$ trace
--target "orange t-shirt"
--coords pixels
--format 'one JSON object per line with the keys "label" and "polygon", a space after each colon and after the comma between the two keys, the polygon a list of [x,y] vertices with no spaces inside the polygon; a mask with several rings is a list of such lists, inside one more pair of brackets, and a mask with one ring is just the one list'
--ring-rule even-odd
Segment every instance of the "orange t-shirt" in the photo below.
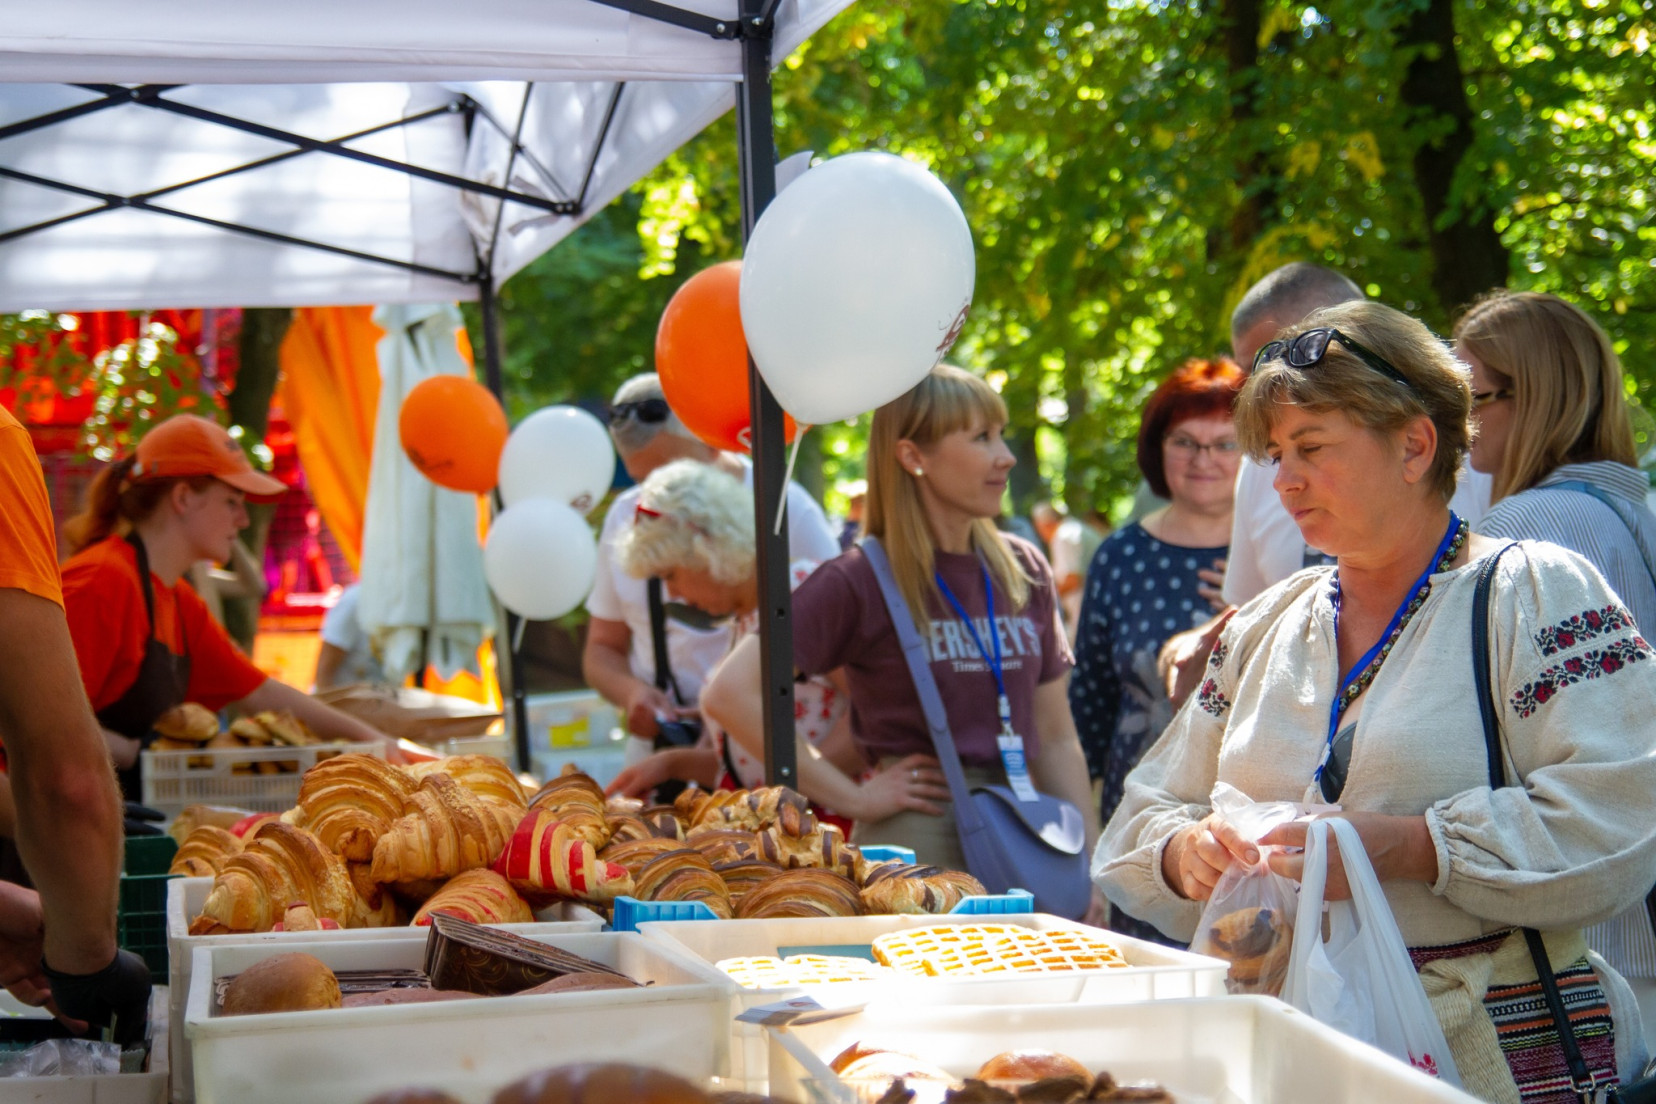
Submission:
{"label": "orange t-shirt", "polygon": [[26,431],[4,407],[0,407],[0,587],[22,590],[62,605],[64,601],[58,571],[53,519],[41,468]]}
{"label": "orange t-shirt", "polygon": [[[83,550],[63,564],[62,578],[64,606],[83,681],[95,712],[119,701],[136,679],[151,632],[139,583],[135,550],[122,537],[112,536]],[[170,588],[152,574],[155,608],[155,636],[177,655],[188,653],[192,664],[185,698],[215,711],[248,695],[267,678],[239,649],[210,614],[201,598],[182,580]]]}

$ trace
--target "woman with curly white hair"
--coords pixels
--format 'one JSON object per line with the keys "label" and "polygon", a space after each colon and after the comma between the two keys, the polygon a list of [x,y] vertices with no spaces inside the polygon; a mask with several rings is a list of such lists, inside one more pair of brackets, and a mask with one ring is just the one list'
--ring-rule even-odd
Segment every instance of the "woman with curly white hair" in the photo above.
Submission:
{"label": "woman with curly white hair", "polygon": [[[710,465],[683,459],[658,468],[644,481],[632,523],[616,543],[616,554],[623,570],[638,578],[659,578],[673,598],[736,624],[735,641],[757,630],[758,585],[752,499],[736,478]],[[665,749],[626,769],[610,786],[610,793],[643,794],[669,779],[693,780],[710,789],[729,778],[732,785],[751,787],[764,784],[764,765],[709,720],[705,739],[695,747]],[[830,677],[815,677],[796,686],[796,728],[799,735],[849,772],[860,771],[862,763],[850,740],[845,696]],[[817,566],[801,560],[790,567],[795,586]]]}

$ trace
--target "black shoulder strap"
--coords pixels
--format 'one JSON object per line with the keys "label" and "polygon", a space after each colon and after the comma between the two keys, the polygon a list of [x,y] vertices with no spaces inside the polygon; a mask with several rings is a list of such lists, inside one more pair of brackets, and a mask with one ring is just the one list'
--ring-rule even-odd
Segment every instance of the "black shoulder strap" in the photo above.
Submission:
{"label": "black shoulder strap", "polygon": [[139,583],[144,600],[149,628],[149,639],[155,639],[155,607],[153,586],[146,546],[137,533],[133,532],[124,539],[134,549]]}
{"label": "black shoulder strap", "polygon": [[[1499,718],[1493,695],[1490,655],[1490,615],[1493,584],[1499,560],[1513,545],[1509,544],[1489,557],[1480,570],[1475,588],[1472,633],[1473,674],[1485,740],[1491,790],[1497,790],[1506,786]],[[1591,1099],[1595,1088],[1593,1078],[1583,1058],[1559,990],[1541,934],[1533,928],[1522,928],[1523,934],[1536,970],[1546,1006],[1556,1029],[1575,1092],[1585,1101]]]}
{"label": "black shoulder strap", "polygon": [[667,644],[665,604],[663,598],[663,584],[659,577],[651,577],[647,583],[648,600],[655,673],[654,681],[657,689],[670,692],[675,702],[680,705],[685,704],[671,668]]}

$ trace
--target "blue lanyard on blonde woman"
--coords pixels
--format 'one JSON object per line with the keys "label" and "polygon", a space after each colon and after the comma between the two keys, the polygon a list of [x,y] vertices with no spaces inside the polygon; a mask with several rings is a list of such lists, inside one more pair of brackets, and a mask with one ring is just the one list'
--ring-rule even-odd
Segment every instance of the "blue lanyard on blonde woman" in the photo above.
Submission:
{"label": "blue lanyard on blonde woman", "polygon": [[[1464,542],[1463,521],[1451,510],[1448,528],[1428,565],[1397,609],[1377,642],[1360,658],[1341,682],[1331,705],[1325,751],[1312,779],[1319,782],[1332,756],[1340,721],[1348,707],[1364,690],[1393,646],[1402,629],[1422,605],[1429,590],[1431,575],[1447,568],[1446,560],[1452,560]],[[1333,608],[1334,612],[1334,635],[1337,655],[1341,599],[1337,569],[1334,576]]]}
{"label": "blue lanyard on blonde woman", "polygon": [[997,742],[1010,787],[1021,801],[1033,801],[1037,795],[1029,776],[1022,740],[1013,729],[1010,702],[1004,680],[1004,668],[999,631],[995,616],[993,581],[987,565],[980,562],[984,581],[988,628],[993,648],[992,652],[986,647],[975,625],[940,573],[934,573],[935,580],[942,594],[962,621],[979,653],[989,667],[995,681],[998,697],[998,711],[1001,727]]}

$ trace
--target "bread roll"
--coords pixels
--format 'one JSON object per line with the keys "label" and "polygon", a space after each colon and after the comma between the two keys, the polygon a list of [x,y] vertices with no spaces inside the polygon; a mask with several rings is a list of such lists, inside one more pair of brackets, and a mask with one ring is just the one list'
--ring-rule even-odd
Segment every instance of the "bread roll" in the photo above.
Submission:
{"label": "bread roll", "polygon": [[342,1000],[339,985],[332,971],[317,958],[303,953],[291,952],[273,956],[249,967],[231,981],[224,996],[222,1014],[227,1016],[281,1012],[303,1011],[341,1007]]}
{"label": "bread roll", "polygon": [[708,1096],[688,1081],[669,1073],[645,1067],[616,1063],[583,1063],[537,1072],[507,1086],[494,1095],[493,1104],[660,1104],[708,1104]]}
{"label": "bread roll", "polygon": [[173,707],[160,715],[151,726],[158,736],[190,744],[205,744],[219,734],[220,730],[217,715],[199,704],[187,702]]}
{"label": "bread roll", "polygon": [[1267,907],[1249,907],[1225,914],[1208,927],[1206,949],[1232,963],[1226,985],[1232,993],[1276,995],[1280,990],[1288,962],[1292,940],[1292,926],[1274,909]]}
{"label": "bread roll", "polygon": [[1052,1078],[1077,1077],[1086,1085],[1092,1084],[1093,1073],[1084,1065],[1069,1056],[1046,1050],[1031,1049],[1004,1052],[989,1059],[975,1075],[981,1080],[1000,1082],[1029,1082]]}
{"label": "bread roll", "polygon": [[847,1063],[839,1072],[842,1079],[849,1081],[901,1080],[952,1084],[956,1079],[940,1067],[912,1056],[890,1051],[876,1050],[862,1055]]}

